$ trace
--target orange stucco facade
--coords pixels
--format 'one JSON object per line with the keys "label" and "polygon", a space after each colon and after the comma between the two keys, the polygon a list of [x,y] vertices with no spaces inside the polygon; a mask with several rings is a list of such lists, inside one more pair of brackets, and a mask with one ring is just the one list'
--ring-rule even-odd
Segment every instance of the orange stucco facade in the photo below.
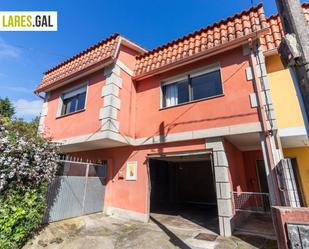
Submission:
{"label": "orange stucco facade", "polygon": [[[156,136],[165,137],[169,135],[207,129],[259,123],[258,111],[256,107],[252,107],[250,101],[250,94],[255,92],[252,80],[247,80],[245,69],[249,67],[249,56],[243,54],[243,47],[239,47],[199,61],[141,80],[132,80],[129,70],[134,70],[135,52],[125,46],[121,46],[118,58],[127,68],[121,68],[119,74],[122,80],[119,96],[121,106],[117,113],[117,120],[119,124],[119,135],[134,139],[143,138],[147,139]],[[81,148],[77,153],[73,151],[68,154],[91,160],[108,160],[108,178],[104,203],[105,207],[112,207],[144,214],[149,211],[149,174],[147,166],[147,158],[149,154],[190,151],[210,150],[206,146],[207,137],[202,139],[185,139],[174,142],[165,142],[164,139],[158,143],[147,145],[129,145],[112,148],[106,148],[90,150]],[[45,119],[45,134],[57,141],[69,138],[95,134],[101,131],[101,122],[99,118],[100,108],[105,105],[102,95],[102,88],[107,85],[107,79],[103,69],[49,92],[48,103],[48,113]],[[213,64],[220,64],[223,89],[223,95],[167,108],[161,108],[161,82],[168,78],[200,68],[203,68]],[[239,192],[253,190],[250,186],[252,177],[256,179],[254,160],[259,157],[260,152],[246,152],[242,151],[225,138],[225,148],[229,165],[228,174],[231,190]],[[65,116],[57,117],[57,111],[59,107],[59,99],[62,93],[73,87],[88,82],[85,110]],[[127,161],[137,161],[137,181],[129,181],[125,179]]]}
{"label": "orange stucco facade", "polygon": [[[251,108],[249,94],[254,93],[253,82],[246,79],[245,70],[249,65],[248,56],[244,56],[241,47],[204,60],[143,80],[134,82],[129,74],[123,70],[120,71],[122,82],[122,87],[119,92],[119,97],[121,101],[121,107],[116,118],[119,122],[119,132],[123,135],[135,138],[146,138],[151,136],[162,135],[235,125],[259,122],[257,108]],[[58,89],[51,91],[48,103],[48,113],[45,123],[45,131],[47,135],[57,140],[78,136],[96,133],[100,131],[100,126],[99,113],[104,101],[101,95],[103,86],[105,86],[106,82],[103,69]],[[197,68],[202,68],[216,63],[220,64],[223,88],[223,95],[208,99],[185,104],[168,108],[161,109],[161,84],[162,80],[187,72]],[[59,103],[59,98],[60,94],[76,85],[88,82],[87,98],[85,110],[74,114],[62,117],[57,117],[57,111]],[[131,67],[130,58],[134,56],[124,49],[119,56],[121,60]]]}
{"label": "orange stucco facade", "polygon": [[[101,90],[105,83],[105,77],[103,72],[97,72],[89,76],[73,82],[67,85],[57,89],[51,92],[48,101],[48,114],[45,120],[45,132],[46,136],[50,137],[55,140],[64,139],[68,137],[72,137],[82,135],[89,134],[94,132],[100,130],[100,121],[98,118],[99,109],[103,104],[103,100],[101,97]],[[65,91],[71,88],[86,83],[84,82],[88,82],[86,102],[85,105],[85,110],[74,114],[60,117],[57,117],[57,114],[60,103],[60,95]]]}
{"label": "orange stucco facade", "polygon": [[[241,46],[240,48],[232,50],[210,58],[158,75],[136,83],[137,100],[136,101],[136,137],[144,137],[156,135],[164,135],[182,132],[241,124],[258,122],[258,114],[256,108],[251,108],[249,95],[254,92],[252,81],[247,81],[245,73],[245,68],[249,66],[248,56],[243,56]],[[223,89],[223,95],[210,99],[198,101],[174,107],[164,109],[160,109],[161,92],[160,87],[161,81],[167,78],[198,68],[208,66],[219,62],[221,70]],[[147,120],[152,121],[144,125]]]}
{"label": "orange stucco facade", "polygon": [[[108,160],[108,178],[104,203],[108,207],[115,207],[140,213],[147,214],[149,206],[149,182],[148,180],[149,174],[147,166],[149,156],[153,154],[177,152],[193,152],[203,150],[207,150],[204,139],[180,142],[136,147],[128,146],[117,148],[87,151],[72,153],[71,156],[85,158],[95,161],[100,160]],[[262,151],[251,151],[241,152],[232,144],[226,140],[225,145],[228,156],[229,170],[229,177],[233,191],[242,192],[250,191],[255,192],[259,192],[256,169],[256,160],[262,160]],[[138,166],[137,169],[137,181],[125,181],[126,169],[126,163],[129,161],[136,161]]]}
{"label": "orange stucco facade", "polygon": [[[205,140],[194,140],[192,141],[188,141],[150,146],[143,146],[137,147],[128,146],[117,148],[80,152],[71,154],[74,156],[88,158],[91,160],[107,160],[109,164],[108,167],[108,180],[105,199],[104,201],[105,205],[130,210],[146,214],[147,213],[148,193],[149,181],[148,183],[147,160],[147,156],[152,154],[173,152],[206,150],[205,144]],[[138,166],[137,169],[137,181],[125,181],[126,167],[126,163],[129,161],[136,161]]]}

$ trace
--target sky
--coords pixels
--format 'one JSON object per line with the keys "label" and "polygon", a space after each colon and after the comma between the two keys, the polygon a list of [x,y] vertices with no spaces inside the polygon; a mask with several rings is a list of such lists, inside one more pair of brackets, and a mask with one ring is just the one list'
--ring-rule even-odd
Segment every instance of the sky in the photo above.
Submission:
{"label": "sky", "polygon": [[[31,120],[40,113],[42,102],[33,92],[41,79],[44,71],[116,32],[147,49],[151,49],[224,18],[251,7],[251,0],[194,0],[188,1],[180,0],[146,1],[138,0],[134,1],[116,0],[108,1],[100,0],[0,0],[0,11],[58,11],[58,31],[54,32],[0,32],[0,98],[7,97],[13,102],[16,109],[16,117]],[[267,0],[261,1],[253,0],[254,6],[263,1],[265,11],[268,16],[277,12],[276,9],[275,0]]]}

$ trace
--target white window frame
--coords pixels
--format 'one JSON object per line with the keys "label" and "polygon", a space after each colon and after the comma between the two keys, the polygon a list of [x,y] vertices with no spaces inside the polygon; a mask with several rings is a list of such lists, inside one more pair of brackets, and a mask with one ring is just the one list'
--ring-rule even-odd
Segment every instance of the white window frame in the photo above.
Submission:
{"label": "white window frame", "polygon": [[[86,110],[88,95],[88,89],[89,83],[87,80],[86,82],[79,84],[78,85],[68,89],[62,92],[59,96],[58,104],[57,109],[56,118],[65,116],[80,112]],[[86,87],[85,105],[83,109],[69,113],[65,114],[62,114],[63,103],[65,95],[75,91],[77,91],[82,88]]]}
{"label": "white window frame", "polygon": [[[178,75],[167,78],[161,81],[160,88],[160,109],[170,108],[173,107],[186,104],[204,100],[224,95],[224,86],[223,82],[221,66],[220,63],[216,63],[203,67],[189,71],[186,72]],[[222,94],[209,97],[196,100],[194,100],[179,104],[167,107],[164,106],[164,99],[163,88],[164,86],[176,83],[182,80],[184,80],[188,78],[188,74],[192,79],[192,77],[196,77],[201,75],[220,70],[221,83],[222,85]]]}

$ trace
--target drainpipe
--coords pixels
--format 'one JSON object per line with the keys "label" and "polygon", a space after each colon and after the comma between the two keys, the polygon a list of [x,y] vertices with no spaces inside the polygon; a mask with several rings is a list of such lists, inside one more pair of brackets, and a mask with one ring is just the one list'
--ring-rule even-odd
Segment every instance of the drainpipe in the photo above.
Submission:
{"label": "drainpipe", "polygon": [[268,130],[267,121],[267,116],[262,95],[261,79],[259,77],[257,73],[257,52],[254,48],[254,43],[252,39],[249,39],[250,57],[250,63],[252,68],[253,74],[253,79],[255,90],[257,97],[259,117],[261,123],[262,131],[260,134],[261,136],[262,149],[264,158],[268,184],[270,193],[271,205],[273,206],[277,205],[281,205],[281,201],[277,179],[276,172],[276,164],[274,156],[274,152],[273,147],[274,145],[272,141],[274,138],[272,127]]}

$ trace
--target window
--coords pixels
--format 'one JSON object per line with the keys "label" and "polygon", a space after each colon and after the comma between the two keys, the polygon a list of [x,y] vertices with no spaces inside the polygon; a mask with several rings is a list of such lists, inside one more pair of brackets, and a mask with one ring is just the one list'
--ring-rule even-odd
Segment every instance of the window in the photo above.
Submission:
{"label": "window", "polygon": [[192,100],[196,100],[206,98],[213,96],[219,95],[223,93],[221,80],[220,71],[221,70],[217,70],[209,73],[194,77],[191,78],[192,92]]}
{"label": "window", "polygon": [[184,103],[189,101],[189,96],[188,87],[189,85],[188,80],[184,80],[168,85],[164,86],[164,88],[163,89],[165,98],[164,99],[165,101],[164,106],[168,107],[169,106],[173,106],[179,104]]}
{"label": "window", "polygon": [[221,78],[220,69],[217,69],[206,73],[202,73],[190,75],[190,74],[184,79],[171,83],[166,84],[162,86],[163,98],[163,107],[168,107],[196,100],[203,99],[223,94],[222,83]]}
{"label": "window", "polygon": [[69,92],[63,94],[62,97],[62,104],[61,115],[64,115],[82,110],[85,108],[86,92],[86,86],[84,86],[82,87]]}

